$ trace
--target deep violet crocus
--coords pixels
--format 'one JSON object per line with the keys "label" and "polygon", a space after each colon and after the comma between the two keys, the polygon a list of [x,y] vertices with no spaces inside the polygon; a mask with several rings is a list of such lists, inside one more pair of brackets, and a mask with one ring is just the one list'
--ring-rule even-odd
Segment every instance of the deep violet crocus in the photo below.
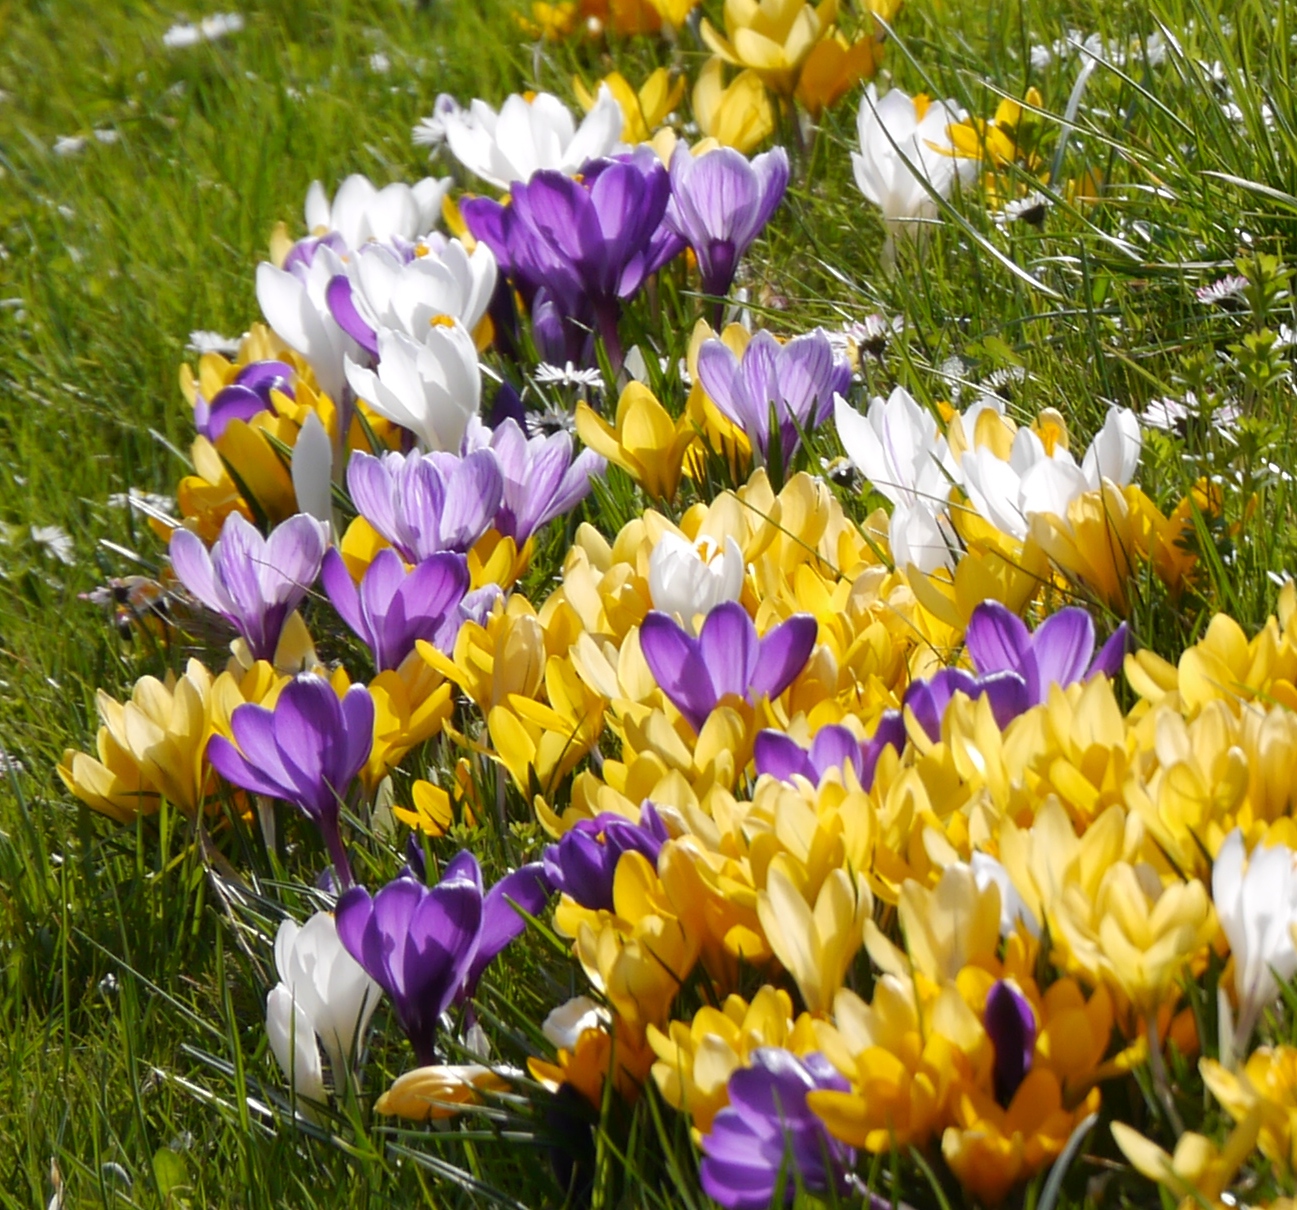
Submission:
{"label": "deep violet crocus", "polygon": [[337,875],[343,886],[351,885],[350,867],[339,831],[339,809],[372,749],[375,706],[367,688],[353,685],[340,699],[329,681],[315,674],[301,674],[284,686],[272,710],[250,702],[234,709],[230,722],[234,743],[217,734],[210,739],[206,753],[211,765],[229,782],[245,790],[292,802],[317,825],[325,841]]}
{"label": "deep violet crocus", "polygon": [[734,149],[722,147],[695,157],[686,146],[678,144],[670,163],[671,199],[663,222],[691,247],[699,265],[703,292],[723,299],[731,285],[739,262],[781,202],[789,180],[789,164],[785,150],[779,146],[750,160]]}
{"label": "deep violet crocus", "polygon": [[1049,616],[1032,633],[1022,620],[1000,602],[986,601],[972,612],[965,638],[968,653],[979,675],[1013,672],[1024,680],[1028,705],[1045,704],[1051,684],[1065,686],[1101,674],[1112,678],[1121,669],[1128,642],[1128,626],[1122,622],[1096,655],[1094,624],[1087,610],[1079,607],[1066,607]]}
{"label": "deep violet crocus", "polygon": [[421,1066],[436,1062],[435,1036],[439,1018],[452,1004],[469,996],[486,965],[526,926],[514,903],[533,915],[542,908],[550,892],[537,863],[520,868],[484,895],[480,867],[472,854],[464,850],[448,863],[438,884],[430,888],[411,876],[398,877],[372,896],[364,887],[354,887],[340,898],[336,910],[337,929],[344,946],[390,997]]}
{"label": "deep violet crocus", "polygon": [[772,456],[772,409],[777,422],[780,465],[786,467],[801,441],[801,435],[821,425],[833,412],[835,395],[847,393],[852,375],[847,359],[836,356],[825,333],[818,329],[781,344],[766,330],[754,334],[740,358],[720,339],[707,340],[698,353],[698,376],[704,388],[719,410],[743,431],[764,462]]}
{"label": "deep violet crocus", "polygon": [[409,563],[418,563],[443,550],[467,552],[490,527],[503,499],[504,481],[497,455],[490,449],[481,449],[463,456],[439,452],[402,454],[393,452],[377,457],[358,451],[353,454],[347,468],[348,489],[359,512]]}
{"label": "deep violet crocus", "polygon": [[669,250],[655,240],[672,191],[667,171],[652,157],[630,157],[616,160],[595,160],[586,165],[580,181],[549,169],[536,172],[528,181],[513,183],[508,206],[481,197],[461,203],[463,218],[473,236],[487,245],[530,305],[542,288],[563,317],[576,319],[589,312],[616,366],[621,358],[617,327],[621,301],[634,295]]}
{"label": "deep violet crocus", "polygon": [[613,910],[613,887],[616,869],[622,855],[630,851],[640,852],[656,866],[661,847],[669,838],[665,825],[652,804],[644,804],[638,825],[621,815],[603,813],[591,819],[580,820],[555,843],[544,850],[543,861],[545,874],[555,889],[568,895],[581,906],[591,910]]}
{"label": "deep violet crocus", "polygon": [[206,607],[220,614],[243,636],[254,660],[273,660],[284,622],[302,601],[318,575],[327,544],[327,529],[316,518],[301,513],[283,522],[265,539],[240,513],[232,512],[224,523],[221,535],[209,552],[197,535],[183,528],[173,531],[169,553],[175,574],[188,591]]}
{"label": "deep violet crocus", "polygon": [[1035,1016],[1029,1001],[1012,985],[1004,980],[994,984],[987,996],[984,1014],[984,1028],[994,1047],[993,1079],[995,1098],[1002,1108],[1007,1108],[1031,1067],[1037,1031]]}
{"label": "deep violet crocus", "polygon": [[471,422],[465,441],[465,453],[485,447],[495,452],[503,477],[503,498],[494,523],[496,529],[522,546],[534,533],[551,520],[572,510],[590,491],[592,478],[603,476],[606,461],[592,450],[584,450],[573,459],[573,441],[567,431],[528,437],[514,418],[505,418],[492,431],[479,422]]}
{"label": "deep violet crocus", "polygon": [[709,612],[696,639],[665,613],[650,611],[640,629],[640,647],[656,682],[698,733],[709,715],[730,694],[754,704],[763,698],[774,698],[781,694],[802,670],[814,647],[818,624],[810,614],[796,614],[758,638],[755,625],[741,604],[726,601]]}
{"label": "deep violet crocus", "polygon": [[246,422],[262,412],[272,410],[271,392],[279,391],[290,399],[295,399],[294,385],[296,373],[292,366],[280,360],[264,360],[247,364],[238,371],[233,382],[219,390],[209,402],[200,393],[194,401],[194,423],[198,432],[213,442],[219,441],[229,423],[236,419]]}
{"label": "deep violet crocus", "polygon": [[984,696],[988,699],[997,726],[1002,729],[1029,707],[1025,683],[1015,672],[1001,672],[979,677],[958,668],[944,668],[928,679],[912,682],[903,697],[903,708],[909,708],[927,736],[934,742],[940,739],[942,722],[946,709],[956,693],[961,692],[973,700]]}
{"label": "deep violet crocus", "polygon": [[782,1183],[784,1204],[792,1204],[799,1183],[810,1193],[847,1192],[849,1186],[846,1174],[855,1161],[855,1151],[831,1137],[806,1102],[807,1093],[823,1090],[847,1091],[849,1084],[823,1055],[814,1052],[799,1059],[787,1050],[765,1046],[753,1052],[750,1067],[736,1069],[728,1081],[729,1105],[716,1115],[710,1132],[702,1140],[701,1184],[706,1194],[728,1210],[766,1210]]}
{"label": "deep violet crocus", "polygon": [[462,620],[460,608],[471,583],[465,556],[447,552],[432,555],[408,571],[401,557],[392,549],[381,550],[365,572],[358,586],[353,580],[341,555],[332,548],[325,557],[320,578],[327,594],[344,622],[370,648],[377,671],[396,669],[415,648],[416,640],[424,639],[443,651],[452,648]]}
{"label": "deep violet crocus", "polygon": [[829,770],[851,767],[862,787],[868,790],[872,785],[876,766],[883,749],[890,746],[900,753],[906,740],[903,717],[899,711],[890,710],[883,713],[873,736],[862,742],[845,726],[834,724],[825,725],[817,732],[809,750],[802,747],[785,732],[767,729],[757,735],[754,745],[754,758],[757,775],[769,774],[786,782],[798,774],[817,786]]}

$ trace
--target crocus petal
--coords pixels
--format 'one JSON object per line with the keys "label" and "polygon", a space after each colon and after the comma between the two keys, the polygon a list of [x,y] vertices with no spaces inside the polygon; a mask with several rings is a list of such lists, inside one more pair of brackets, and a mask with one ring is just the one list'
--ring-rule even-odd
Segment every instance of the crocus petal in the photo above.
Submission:
{"label": "crocus petal", "polygon": [[1030,646],[1030,632],[1018,616],[998,601],[984,601],[972,611],[965,637],[966,648],[978,674],[986,674],[1003,670],[1021,671],[1023,658]]}
{"label": "crocus petal", "polygon": [[761,639],[759,656],[749,688],[749,697],[754,703],[762,698],[776,699],[792,682],[804,667],[814,647],[818,630],[816,619],[810,614],[796,614],[771,630]]}

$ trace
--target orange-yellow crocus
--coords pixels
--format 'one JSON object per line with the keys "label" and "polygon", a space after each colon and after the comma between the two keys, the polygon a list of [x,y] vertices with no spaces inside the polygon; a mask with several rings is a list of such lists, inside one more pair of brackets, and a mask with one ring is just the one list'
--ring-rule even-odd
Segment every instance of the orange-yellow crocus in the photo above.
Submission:
{"label": "orange-yellow crocus", "polygon": [[818,118],[823,110],[830,107],[863,80],[873,79],[881,65],[884,52],[884,42],[871,32],[851,42],[839,32],[816,43],[802,67],[796,89],[796,99],[813,117]]}
{"label": "orange-yellow crocus", "polygon": [[801,68],[816,44],[828,35],[837,17],[837,0],[824,0],[816,7],[804,0],[726,0],[724,7],[725,37],[705,18],[700,29],[703,40],[712,51],[730,64],[755,71],[769,89],[784,96],[793,95]]}

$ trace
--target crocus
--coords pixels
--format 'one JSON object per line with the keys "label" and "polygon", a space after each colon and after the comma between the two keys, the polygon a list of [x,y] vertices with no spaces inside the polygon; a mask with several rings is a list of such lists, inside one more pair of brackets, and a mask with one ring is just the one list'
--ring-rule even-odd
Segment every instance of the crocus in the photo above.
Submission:
{"label": "crocus", "polygon": [[754,622],[738,602],[724,602],[709,613],[696,639],[665,613],[651,610],[642,624],[639,638],[644,657],[659,686],[695,730],[699,732],[710,713],[730,694],[754,704],[764,698],[774,698],[781,694],[802,670],[814,647],[818,624],[810,614],[795,614],[759,639]]}
{"label": "crocus", "polygon": [[916,221],[935,218],[939,209],[933,196],[948,198],[957,178],[971,180],[977,170],[977,160],[955,158],[947,129],[963,115],[953,102],[931,102],[923,97],[912,97],[893,87],[880,101],[875,86],[870,84],[860,107],[857,128],[860,151],[851,153],[856,183],[865,198],[880,208],[888,229],[889,249],[895,236],[914,232]]}
{"label": "crocus", "polygon": [[658,236],[672,184],[657,158],[650,153],[632,158],[587,163],[579,182],[557,171],[540,171],[512,187],[508,206],[480,198],[467,201],[460,209],[473,236],[487,243],[529,302],[542,288],[564,318],[579,319],[588,308],[614,362],[620,364],[621,353],[616,329],[621,301],[636,294],[646,277],[679,250],[679,244]]}
{"label": "crocus", "polygon": [[530,98],[515,94],[506,99],[498,114],[481,100],[474,100],[467,110],[446,108],[439,114],[443,134],[451,152],[467,169],[499,189],[507,189],[513,182],[530,180],[538,171],[547,170],[571,176],[579,172],[587,161],[608,155],[618,143],[624,119],[621,109],[608,86],[600,86],[594,106],[577,128],[570,110],[555,96],[541,92]]}
{"label": "crocus", "polygon": [[[354,1056],[361,1051],[368,1024],[382,992],[341,944],[332,914],[321,911],[313,915],[302,927],[289,918],[282,921],[275,941],[275,959],[280,981],[267,1002],[267,1024],[271,1045],[285,1075],[291,1080],[297,1067],[289,1064],[287,1015],[283,1002],[285,998],[298,1009],[298,1028],[303,1014],[308,1027],[306,1042],[313,1045],[316,1035],[328,1056],[335,1089],[340,1089]],[[296,1083],[299,1090],[311,1096],[299,1078]]]}
{"label": "crocus", "polygon": [[237,419],[245,421],[272,408],[271,393],[277,390],[293,400],[296,373],[292,366],[280,360],[263,360],[247,364],[238,371],[233,382],[218,391],[209,402],[199,394],[194,401],[194,424],[198,432],[213,442],[218,442],[230,420]]}
{"label": "crocus", "polygon": [[357,451],[348,464],[347,485],[358,510],[407,562],[418,563],[443,550],[467,552],[488,529],[503,500],[503,476],[494,450],[476,450],[462,458],[452,454],[386,453],[380,458]]}
{"label": "crocus", "polygon": [[721,299],[727,294],[740,260],[772,216],[783,197],[790,176],[786,152],[779,147],[749,160],[731,147],[718,148],[695,157],[683,144],[677,146],[670,163],[671,199],[663,222],[691,247],[699,264],[703,292]]}
{"label": "crocus", "polygon": [[334,320],[327,299],[328,284],[345,269],[339,253],[325,241],[319,241],[306,255],[286,260],[284,269],[264,261],[257,267],[256,280],[257,299],[266,320],[277,336],[308,361],[322,390],[336,403],[341,404],[346,383],[345,361],[362,355],[361,347]]}
{"label": "crocus", "polygon": [[587,909],[614,911],[613,884],[618,863],[624,853],[633,850],[643,854],[655,867],[662,846],[669,838],[664,824],[652,804],[645,804],[638,825],[619,815],[604,813],[590,819],[580,820],[544,851],[544,872],[553,887]]}
{"label": "crocus", "polygon": [[590,493],[592,478],[601,476],[606,466],[604,459],[594,451],[584,450],[573,459],[573,444],[570,434],[563,432],[527,437],[515,419],[507,418],[491,431],[480,425],[471,426],[465,442],[466,453],[478,448],[489,448],[496,456],[503,478],[503,496],[494,526],[503,535],[514,538],[520,547],[537,531],[551,520],[570,511]]}
{"label": "crocus", "polygon": [[1039,705],[1047,701],[1050,685],[1066,686],[1099,674],[1116,677],[1124,658],[1128,635],[1127,625],[1122,623],[1096,655],[1094,624],[1086,609],[1068,606],[1047,617],[1032,634],[1020,618],[1000,602],[988,601],[979,604],[971,615],[965,639],[969,655],[979,675],[1014,672],[1025,682],[1028,705]]}
{"label": "crocus", "polygon": [[802,434],[822,424],[832,411],[835,397],[849,390],[852,369],[845,357],[835,357],[826,333],[819,329],[781,344],[768,331],[759,331],[750,339],[740,359],[723,340],[711,339],[702,344],[698,357],[698,375],[706,392],[721,412],[742,429],[763,460],[769,460],[774,436],[771,429],[772,411],[778,427],[778,445],[781,465],[786,467],[800,444]]}
{"label": "crocus", "polygon": [[425,342],[433,321],[457,320],[471,333],[483,319],[496,284],[498,268],[490,248],[479,243],[470,254],[461,242],[434,233],[407,250],[379,244],[368,244],[349,256],[344,273],[331,280],[325,295],[335,322],[375,359],[380,357],[378,334],[383,328],[402,332],[418,343]]}
{"label": "crocus", "polygon": [[458,451],[470,417],[478,413],[481,391],[481,377],[474,340],[466,328],[458,321],[432,324],[420,342],[398,330],[380,329],[376,337],[379,360],[377,371],[366,368],[349,355],[345,360],[346,379],[358,396],[387,419],[410,430],[425,450]]}
{"label": "crocus", "polygon": [[699,31],[707,47],[727,62],[756,72],[770,89],[785,96],[792,96],[802,64],[817,43],[831,32],[837,13],[837,0],[825,0],[817,6],[802,0],[728,0],[724,7],[724,23],[727,36],[723,36],[704,18]]}
{"label": "crocus", "polygon": [[540,910],[549,891],[535,864],[514,872],[484,895],[480,869],[474,856],[465,850],[448,863],[439,884],[430,888],[411,877],[398,877],[372,896],[362,887],[351,888],[339,901],[336,912],[338,933],[345,947],[390,997],[420,1064],[432,1064],[436,1060],[435,1038],[439,1017],[458,999],[470,994],[485,966],[520,932],[526,923],[511,904],[516,903],[532,914]]}
{"label": "crocus", "polygon": [[339,830],[339,810],[373,745],[374,701],[364,686],[352,686],[340,700],[328,680],[313,674],[302,674],[285,684],[272,710],[250,702],[236,708],[229,719],[234,742],[216,734],[208,743],[208,758],[213,767],[232,784],[250,792],[292,802],[317,825],[325,841],[337,875],[345,887],[351,884],[350,868]]}
{"label": "crocus", "polygon": [[929,679],[915,681],[908,687],[903,700],[903,708],[910,710],[924,732],[934,742],[940,739],[942,722],[946,709],[956,692],[962,692],[971,699],[987,697],[997,725],[1002,729],[1028,708],[1027,690],[1023,678],[1014,672],[1006,671],[978,677],[958,668],[943,668]]}
{"label": "crocus", "polygon": [[1001,1107],[1007,1108],[1031,1067],[1037,1030],[1035,1016],[1029,1001],[1010,983],[1001,979],[993,985],[986,998],[983,1024],[994,1049],[993,1078],[995,1098]]}
{"label": "crocus", "polygon": [[953,534],[946,511],[950,488],[947,441],[938,434],[934,417],[903,388],[897,387],[888,398],[875,397],[864,416],[839,396],[835,401],[835,422],[845,453],[870,484],[894,504],[889,527],[889,543],[896,567],[903,568],[913,565],[925,573],[950,565]]}
{"label": "crocus", "polygon": [[349,249],[357,250],[368,241],[412,240],[431,230],[440,214],[442,201],[452,184],[451,179],[425,178],[412,186],[398,181],[379,189],[362,174],[353,174],[343,181],[331,202],[320,181],[313,181],[307,193],[304,215],[308,230],[315,238],[335,231],[344,239]]}
{"label": "crocus", "polygon": [[786,782],[797,774],[817,785],[829,771],[851,767],[863,788],[868,789],[872,784],[877,762],[884,748],[890,746],[899,753],[904,747],[906,735],[901,711],[884,711],[872,738],[862,742],[847,728],[836,723],[820,727],[809,750],[803,748],[785,732],[767,729],[758,733],[754,745],[754,758],[757,775],[768,774]]}
{"label": "crocus", "polygon": [[308,514],[298,514],[275,528],[267,540],[240,514],[232,511],[226,519],[219,538],[209,552],[197,535],[179,527],[171,537],[170,556],[174,571],[187,590],[205,606],[221,615],[244,637],[253,659],[273,660],[284,622],[302,601],[318,575],[327,543],[327,528]]}
{"label": "crocus", "polygon": [[359,585],[354,582],[341,555],[334,548],[325,556],[321,581],[335,608],[348,626],[370,648],[377,671],[396,669],[413,650],[417,640],[424,639],[443,651],[451,650],[462,619],[459,608],[471,584],[466,559],[462,554],[445,552],[432,555],[408,571],[401,557],[391,548],[380,551],[366,570]]}
{"label": "crocus", "polygon": [[1233,1042],[1233,1053],[1243,1055],[1263,1010],[1279,997],[1278,980],[1289,981],[1297,972],[1297,950],[1291,930],[1297,919],[1297,855],[1287,845],[1259,846],[1246,856],[1242,832],[1235,828],[1219,849],[1212,873],[1212,895],[1218,919],[1229,942],[1234,961],[1234,986],[1238,1001],[1238,1013]]}
{"label": "crocus", "polygon": [[1130,409],[1110,407],[1105,423],[1087,451],[1080,466],[1060,443],[1048,451],[1038,435],[1026,426],[1016,430],[1007,462],[987,446],[980,445],[966,451],[960,463],[964,488],[973,509],[1003,532],[1024,541],[1034,514],[1049,514],[1066,519],[1070,504],[1088,491],[1098,491],[1105,480],[1123,488],[1131,481],[1141,453],[1142,438],[1138,420]]}
{"label": "crocus", "polygon": [[701,134],[745,155],[753,150],[773,132],[775,125],[774,112],[766,89],[759,76],[752,70],[743,70],[727,86],[724,82],[724,61],[718,56],[712,56],[700,71],[692,95],[692,108]]}
{"label": "crocus", "polygon": [[723,548],[704,540],[702,547],[673,531],[666,531],[654,547],[649,562],[649,588],[654,608],[671,616],[694,635],[694,617],[709,614],[724,601],[737,601],[742,591],[745,569],[742,553],[733,538],[727,536]]}
{"label": "crocus", "polygon": [[798,1181],[811,1194],[834,1190],[841,1196],[848,1188],[845,1174],[854,1162],[854,1151],[832,1138],[806,1103],[807,1093],[824,1089],[847,1091],[848,1083],[822,1054],[814,1053],[799,1058],[785,1049],[764,1046],[752,1052],[751,1065],[734,1071],[728,1082],[729,1105],[716,1115],[709,1133],[702,1140],[701,1184],[706,1194],[728,1210],[765,1210],[782,1184],[784,1205],[793,1203]]}

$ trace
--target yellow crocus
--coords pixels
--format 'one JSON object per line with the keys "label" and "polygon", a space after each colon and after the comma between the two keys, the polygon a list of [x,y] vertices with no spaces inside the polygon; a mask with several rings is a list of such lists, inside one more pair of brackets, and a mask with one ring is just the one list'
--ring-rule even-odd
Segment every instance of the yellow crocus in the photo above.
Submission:
{"label": "yellow crocus", "polygon": [[1230,1071],[1220,1063],[1209,1059],[1200,1060],[1200,1069],[1206,1086],[1236,1122],[1242,1123],[1255,1113],[1259,1118],[1258,1147],[1268,1159],[1292,1172],[1297,1171],[1297,1156],[1294,1152],[1294,1143],[1297,1139],[1297,1048],[1287,1045],[1274,1047],[1261,1047],[1252,1053],[1239,1071]]}
{"label": "yellow crocus", "polygon": [[1007,96],[999,101],[994,118],[989,122],[974,117],[947,127],[947,135],[953,147],[953,155],[989,161],[993,169],[1000,170],[1019,162],[1026,171],[1033,173],[1039,169],[1041,161],[1034,147],[1040,119],[1023,107],[1038,111],[1043,105],[1043,99],[1037,88],[1031,87],[1021,102]]}
{"label": "yellow crocus", "polygon": [[696,8],[701,0],[648,0],[659,14],[664,24],[677,28],[683,25],[692,11]]}
{"label": "yellow crocus", "polygon": [[699,130],[706,138],[748,154],[772,134],[775,127],[775,114],[761,76],[750,69],[741,70],[727,86],[724,80],[724,60],[718,55],[709,59],[700,72],[692,93],[692,108]]}
{"label": "yellow crocus", "polygon": [[[1189,1210],[1205,1205],[1222,1208],[1226,1204],[1222,1197],[1238,1171],[1256,1146],[1260,1125],[1259,1114],[1254,1112],[1236,1126],[1220,1150],[1203,1135],[1187,1131],[1180,1135],[1173,1155],[1168,1153],[1124,1123],[1113,1122],[1111,1128],[1114,1139],[1134,1168],[1147,1178],[1166,1188],[1179,1202],[1180,1210]],[[1235,1199],[1229,1198],[1228,1206],[1236,1205]]]}
{"label": "yellow crocus", "polygon": [[412,809],[394,806],[393,813],[399,820],[414,829],[433,837],[443,836],[453,823],[454,817],[450,795],[444,788],[421,779],[415,781],[411,789]]}
{"label": "yellow crocus", "polygon": [[873,910],[873,897],[862,875],[851,876],[844,868],[834,869],[822,883],[813,905],[809,904],[780,864],[771,865],[764,890],[757,897],[757,914],[772,951],[796,981],[807,1008],[813,1013],[827,1011],[842,983],[848,967],[863,940],[863,923]]}
{"label": "yellow crocus", "polygon": [[[613,71],[599,82],[607,85],[620,105],[624,119],[621,137],[623,142],[634,144],[648,142],[654,132],[678,106],[684,94],[686,84],[682,76],[672,80],[670,71],[663,66],[652,72],[637,91],[620,72]],[[587,113],[594,108],[595,96],[578,77],[574,77],[573,86],[577,99]]]}
{"label": "yellow crocus", "polygon": [[713,53],[732,65],[755,71],[767,87],[784,96],[792,96],[803,64],[817,43],[829,34],[837,15],[837,0],[824,0],[816,7],[803,0],[725,0],[724,15],[726,36],[722,36],[706,18],[700,28],[703,40]]}
{"label": "yellow crocus", "polygon": [[981,963],[991,970],[995,965],[1000,938],[1000,893],[994,882],[980,890],[969,866],[961,864],[946,867],[935,887],[930,890],[909,879],[901,887],[898,912],[909,955],[915,969],[937,984],[953,979],[969,964]]}
{"label": "yellow crocus", "polygon": [[571,34],[575,28],[579,12],[576,0],[561,0],[557,3],[551,3],[546,0],[532,0],[530,18],[521,14],[514,14],[518,25],[528,36],[555,42]]}
{"label": "yellow crocus", "polygon": [[200,661],[191,658],[181,678],[170,672],[164,682],[147,675],[135,684],[130,698],[122,704],[100,689],[96,701],[101,723],[97,740],[97,758],[69,749],[56,769],[67,788],[91,808],[123,824],[157,810],[163,797],[191,817],[201,808],[208,789],[209,774],[204,755],[212,729],[213,677]]}
{"label": "yellow crocus", "polygon": [[585,444],[624,470],[654,499],[672,501],[677,493],[686,451],[697,437],[687,414],[674,421],[649,389],[642,384],[632,381],[624,389],[618,401],[614,425],[610,425],[582,401],[576,408],[576,430]]}
{"label": "yellow crocus", "polygon": [[546,660],[545,631],[533,608],[523,595],[517,593],[510,596],[506,605],[493,609],[484,626],[470,620],[461,625],[452,653],[447,655],[421,639],[416,645],[419,654],[432,668],[454,683],[486,714],[513,696],[535,698],[543,683]]}

